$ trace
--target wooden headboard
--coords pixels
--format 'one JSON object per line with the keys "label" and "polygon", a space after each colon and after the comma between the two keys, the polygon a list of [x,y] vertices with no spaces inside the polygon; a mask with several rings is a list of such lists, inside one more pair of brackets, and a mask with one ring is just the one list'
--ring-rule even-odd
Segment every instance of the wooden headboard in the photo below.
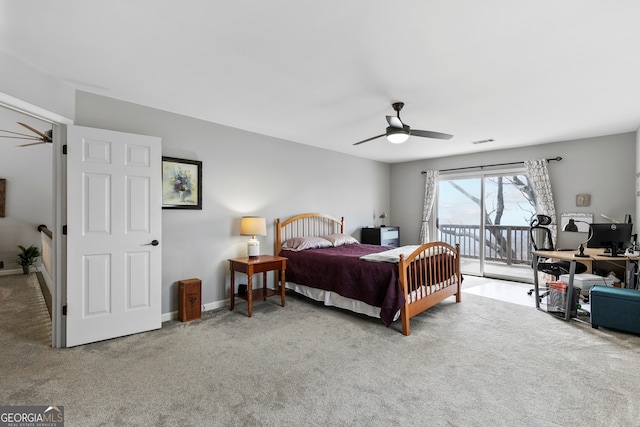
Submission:
{"label": "wooden headboard", "polygon": [[276,218],[276,231],[275,248],[274,255],[280,253],[282,243],[289,239],[297,237],[322,236],[337,233],[344,233],[344,217],[338,219],[329,215],[318,213],[304,213],[290,218],[281,222],[280,218]]}

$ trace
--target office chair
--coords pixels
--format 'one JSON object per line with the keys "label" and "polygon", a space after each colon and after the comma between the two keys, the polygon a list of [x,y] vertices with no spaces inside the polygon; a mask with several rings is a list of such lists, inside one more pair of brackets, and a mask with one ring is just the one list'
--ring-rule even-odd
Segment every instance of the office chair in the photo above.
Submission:
{"label": "office chair", "polygon": [[[530,224],[530,238],[534,251],[573,250],[571,249],[555,249],[554,246],[551,231],[547,226],[551,223],[551,217],[544,215],[535,215]],[[538,271],[551,275],[557,281],[562,274],[569,274],[570,265],[570,261],[561,260],[553,262],[549,262],[547,258],[538,257]],[[575,270],[575,274],[583,273],[587,270],[587,266],[577,261]],[[548,285],[547,283],[547,290],[542,294],[538,296],[540,300],[549,294]],[[536,289],[530,289],[527,294],[531,296]]]}

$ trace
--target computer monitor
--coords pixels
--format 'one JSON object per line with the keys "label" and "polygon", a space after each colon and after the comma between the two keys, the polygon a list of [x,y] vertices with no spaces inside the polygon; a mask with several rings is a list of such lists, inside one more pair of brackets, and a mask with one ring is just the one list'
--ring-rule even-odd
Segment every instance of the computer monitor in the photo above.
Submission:
{"label": "computer monitor", "polygon": [[633,225],[629,223],[590,223],[591,236],[587,243],[587,247],[592,248],[601,248],[610,249],[610,256],[617,256],[619,250],[623,251],[630,245]]}

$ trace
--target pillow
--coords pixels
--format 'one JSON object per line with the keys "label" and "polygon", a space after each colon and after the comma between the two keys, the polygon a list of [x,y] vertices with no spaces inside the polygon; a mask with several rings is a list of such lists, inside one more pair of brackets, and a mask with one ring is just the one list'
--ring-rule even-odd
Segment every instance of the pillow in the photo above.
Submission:
{"label": "pillow", "polygon": [[311,237],[298,237],[289,239],[282,244],[282,249],[286,250],[297,251],[301,251],[307,249],[327,248],[332,246],[331,242],[321,237],[309,236]]}
{"label": "pillow", "polygon": [[357,239],[349,235],[338,233],[333,234],[322,237],[330,242],[332,246],[336,247],[348,244],[359,243]]}

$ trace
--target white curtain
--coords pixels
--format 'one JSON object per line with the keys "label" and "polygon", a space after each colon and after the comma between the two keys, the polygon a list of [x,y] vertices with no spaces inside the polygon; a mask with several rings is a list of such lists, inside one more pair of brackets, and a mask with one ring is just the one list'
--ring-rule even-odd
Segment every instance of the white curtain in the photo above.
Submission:
{"label": "white curtain", "polygon": [[432,215],[432,210],[436,192],[438,182],[439,172],[436,170],[429,170],[425,172],[425,191],[422,224],[420,234],[420,243],[423,244],[430,241],[429,229],[430,229],[429,221]]}
{"label": "white curtain", "polygon": [[552,224],[548,226],[552,234],[553,242],[557,242],[557,220],[551,185],[549,177],[546,159],[538,159],[536,160],[526,160],[524,163],[526,171],[536,196],[536,213],[546,215],[552,218]]}

